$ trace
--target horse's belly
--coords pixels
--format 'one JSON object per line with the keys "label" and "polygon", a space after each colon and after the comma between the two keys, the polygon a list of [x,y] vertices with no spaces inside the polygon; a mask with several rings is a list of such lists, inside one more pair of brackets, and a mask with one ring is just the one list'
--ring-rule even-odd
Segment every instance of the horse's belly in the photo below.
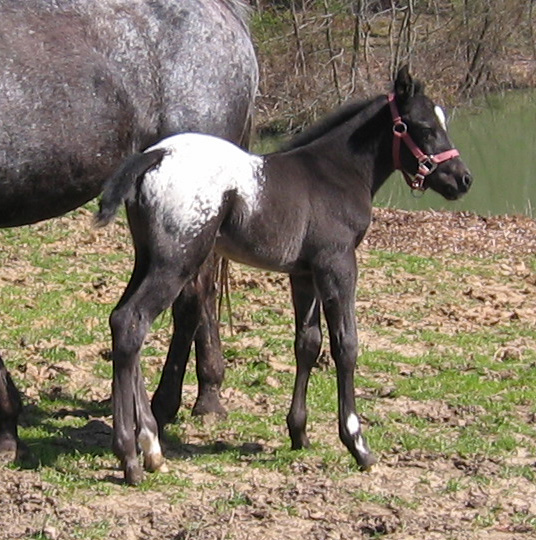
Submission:
{"label": "horse's belly", "polygon": [[128,152],[115,143],[106,148],[106,141],[112,139],[111,131],[114,126],[108,126],[108,133],[101,133],[95,128],[92,133],[93,137],[89,137],[80,130],[69,129],[70,138],[57,136],[56,147],[49,136],[41,144],[30,134],[26,146],[10,147],[0,147],[0,228],[29,224],[61,215],[80,206],[99,194],[103,182],[114,170],[122,156]]}
{"label": "horse's belly", "polygon": [[289,273],[293,272],[300,268],[301,264],[299,257],[298,250],[293,243],[279,242],[273,237],[272,241],[252,242],[246,238],[232,237],[223,234],[216,239],[216,250],[218,254],[234,261],[261,269]]}
{"label": "horse's belly", "polygon": [[82,205],[99,194],[105,174],[97,176],[89,175],[79,178],[63,172],[60,163],[56,163],[56,172],[28,175],[15,179],[2,177],[2,171],[0,171],[0,228],[20,226],[37,222],[64,214]]}

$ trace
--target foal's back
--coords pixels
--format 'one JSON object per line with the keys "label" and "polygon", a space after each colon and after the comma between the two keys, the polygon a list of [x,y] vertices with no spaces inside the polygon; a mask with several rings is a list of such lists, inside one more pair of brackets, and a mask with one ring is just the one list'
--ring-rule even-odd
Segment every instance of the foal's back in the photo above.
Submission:
{"label": "foal's back", "polygon": [[[129,211],[141,225],[133,230],[134,236],[145,237],[148,226],[152,230],[164,252],[178,256],[187,261],[190,253],[195,259],[214,245],[219,253],[239,262],[271,270],[290,272],[299,266],[310,217],[306,210],[310,205],[305,188],[296,183],[286,167],[275,169],[267,164],[271,158],[251,154],[222,139],[203,134],[187,133],[169,137],[136,157],[125,170],[119,172],[117,183],[129,186],[129,175],[142,176],[137,188],[126,198]],[[114,212],[101,210],[101,218]]]}
{"label": "foal's back", "polygon": [[184,243],[195,237],[202,229],[215,220],[222,219],[225,210],[232,201],[241,206],[248,216],[255,212],[262,188],[262,158],[248,153],[228,141],[207,135],[190,133],[169,137],[146,151],[164,150],[164,156],[158,166],[147,172],[140,186],[140,195],[143,199],[146,212],[150,212],[154,221],[163,225]]}

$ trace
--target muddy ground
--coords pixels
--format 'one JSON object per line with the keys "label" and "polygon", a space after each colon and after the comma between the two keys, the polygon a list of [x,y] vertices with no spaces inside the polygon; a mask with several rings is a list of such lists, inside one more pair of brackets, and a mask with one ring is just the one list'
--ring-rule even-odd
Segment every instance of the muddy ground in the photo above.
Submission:
{"label": "muddy ground", "polygon": [[[446,457],[440,454],[395,448],[381,456],[379,464],[368,474],[353,470],[332,474],[322,462],[306,455],[292,463],[291,472],[254,466],[255,449],[244,447],[243,458],[226,467],[223,475],[187,459],[188,445],[169,448],[171,475],[182,475],[192,481],[182,488],[127,488],[121,485],[121,474],[108,458],[102,458],[102,467],[93,467],[80,472],[98,482],[71,489],[43,476],[39,469],[0,468],[0,539],[37,538],[55,540],[82,538],[238,540],[328,539],[345,540],[366,538],[411,539],[474,539],[505,540],[536,537],[536,486],[530,479],[517,475],[514,481],[502,473],[504,464],[488,458]],[[531,325],[536,324],[536,282],[533,263],[536,250],[536,222],[524,217],[483,218],[472,214],[376,210],[374,223],[359,253],[365,267],[369,250],[384,250],[455,259],[458,254],[492,260],[500,257],[496,272],[508,273],[525,284],[513,309]],[[492,330],[494,322],[512,316],[512,297],[507,306],[501,304],[500,291],[492,292],[489,279],[480,281],[474,279],[464,290],[464,295],[482,295],[482,310],[466,313],[462,302],[423,311],[422,323],[444,329],[463,326],[468,331],[485,324]],[[371,398],[381,401],[378,405],[443,422],[471,421],[476,411],[457,411],[440,402],[422,404],[402,397],[383,401],[381,393]],[[407,347],[394,342],[404,331],[404,322],[388,316],[398,302],[409,302],[408,297],[369,298],[366,293],[357,309],[373,301],[383,310],[386,327],[393,328],[393,337],[367,333],[367,317],[361,321],[363,343],[367,348]],[[91,412],[65,411],[88,419],[84,426],[73,430],[72,445],[111,445],[110,417],[94,417]],[[63,392],[85,385],[94,387],[92,397],[97,403],[109,397],[109,386],[93,379],[93,372],[64,365],[53,368],[73,375]],[[112,232],[93,233],[92,244],[81,248],[79,233],[69,239],[81,249],[102,250],[118,242]],[[32,381],[29,400],[37,399],[40,382],[51,377],[51,367],[41,366],[19,375]],[[223,391],[223,403],[230,409],[263,407],[230,388]],[[513,453],[510,465],[536,467],[536,456]],[[32,266],[22,261],[12,273],[31,284]],[[329,439],[343,453],[335,432],[319,425],[314,436]],[[517,354],[535,343],[526,339],[497,354]],[[88,230],[90,216],[83,212],[67,226]],[[95,342],[80,353],[87,361],[107,345]],[[364,269],[364,278],[382,279],[382,268]],[[242,270],[232,279],[235,287],[248,282],[248,273]],[[193,403],[194,387],[186,387],[186,407]],[[191,430],[187,443],[195,443],[200,436]],[[496,294],[494,302],[485,302],[489,294]]]}

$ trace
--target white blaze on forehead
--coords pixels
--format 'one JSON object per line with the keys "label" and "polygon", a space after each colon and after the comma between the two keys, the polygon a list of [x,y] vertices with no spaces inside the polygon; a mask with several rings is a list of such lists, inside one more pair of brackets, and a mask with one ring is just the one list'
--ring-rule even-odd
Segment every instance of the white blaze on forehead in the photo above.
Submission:
{"label": "white blaze on forehead", "polygon": [[435,105],[434,109],[435,113],[436,116],[441,126],[445,131],[447,130],[446,117],[444,110],[439,105]]}
{"label": "white blaze on forehead", "polygon": [[348,416],[347,421],[347,428],[350,435],[354,435],[358,432],[360,425],[360,423],[358,417],[353,413],[352,413]]}
{"label": "white blaze on forehead", "polygon": [[159,166],[147,174],[142,185],[143,194],[163,219],[171,219],[181,234],[198,231],[211,219],[217,216],[227,192],[235,191],[245,204],[246,211],[253,212],[257,205],[261,186],[263,159],[259,156],[249,154],[228,141],[207,135],[189,133],[168,137],[147,151],[163,147],[167,152]]}

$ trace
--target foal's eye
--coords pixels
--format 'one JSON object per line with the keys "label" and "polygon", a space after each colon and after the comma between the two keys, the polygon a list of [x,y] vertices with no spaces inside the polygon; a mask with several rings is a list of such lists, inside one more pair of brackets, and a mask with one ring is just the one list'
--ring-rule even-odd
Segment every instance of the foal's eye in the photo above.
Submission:
{"label": "foal's eye", "polygon": [[422,127],[421,130],[422,136],[424,140],[429,140],[433,137],[434,131],[433,129],[426,127]]}

